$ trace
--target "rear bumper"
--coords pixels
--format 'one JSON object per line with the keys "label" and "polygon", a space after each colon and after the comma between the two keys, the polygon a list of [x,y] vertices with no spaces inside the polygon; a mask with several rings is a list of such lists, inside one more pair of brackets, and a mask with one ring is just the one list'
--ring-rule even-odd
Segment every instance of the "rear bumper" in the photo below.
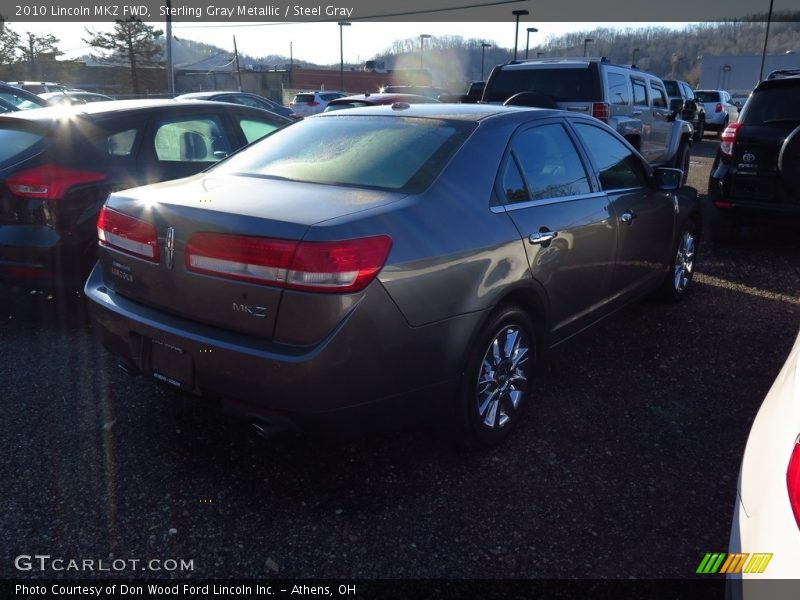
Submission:
{"label": "rear bumper", "polygon": [[88,266],[95,256],[95,242],[89,243],[84,239],[64,234],[42,225],[11,225],[0,227],[0,281],[15,285],[42,287],[80,287],[84,282]]}
{"label": "rear bumper", "polygon": [[[281,344],[185,320],[133,302],[106,288],[98,265],[87,280],[85,291],[93,326],[103,345],[128,369],[194,393],[218,398],[228,410],[249,419],[279,417],[304,427],[306,423],[321,422],[339,412],[373,414],[377,407],[387,407],[386,416],[440,408],[434,405],[449,401],[455,392],[467,344],[483,313],[471,313],[423,327],[410,328],[379,282],[374,282],[360,302],[325,339],[310,348]],[[165,354],[175,365],[162,369]]]}

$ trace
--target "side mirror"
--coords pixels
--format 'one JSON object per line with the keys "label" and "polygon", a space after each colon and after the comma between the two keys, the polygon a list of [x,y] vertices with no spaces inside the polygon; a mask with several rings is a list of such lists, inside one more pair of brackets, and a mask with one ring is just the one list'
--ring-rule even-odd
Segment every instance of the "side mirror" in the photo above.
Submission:
{"label": "side mirror", "polygon": [[680,188],[683,177],[683,171],[680,169],[661,167],[654,169],[654,174],[656,186],[659,190],[666,191],[673,191]]}
{"label": "side mirror", "polygon": [[678,98],[674,98],[670,100],[669,108],[671,112],[676,113],[680,113],[683,108],[684,104],[682,99]]}
{"label": "side mirror", "polygon": [[695,113],[698,109],[698,105],[696,101],[692,100],[687,100],[684,104],[683,109],[690,112]]}

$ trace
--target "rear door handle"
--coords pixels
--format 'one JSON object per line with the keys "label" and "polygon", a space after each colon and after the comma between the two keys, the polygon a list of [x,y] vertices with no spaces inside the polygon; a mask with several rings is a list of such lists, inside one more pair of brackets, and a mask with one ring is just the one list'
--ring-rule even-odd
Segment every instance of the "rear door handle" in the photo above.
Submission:
{"label": "rear door handle", "polygon": [[543,244],[551,241],[558,236],[558,231],[545,231],[531,234],[528,239],[530,244]]}

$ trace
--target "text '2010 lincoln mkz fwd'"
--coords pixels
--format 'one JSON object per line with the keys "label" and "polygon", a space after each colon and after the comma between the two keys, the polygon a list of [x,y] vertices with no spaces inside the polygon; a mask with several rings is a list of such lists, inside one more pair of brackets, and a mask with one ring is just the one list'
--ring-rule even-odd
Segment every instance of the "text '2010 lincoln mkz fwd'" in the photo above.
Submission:
{"label": "text '2010 lincoln mkz fwd'", "polygon": [[323,114],[282,129],[197,176],[113,193],[99,216],[100,260],[85,285],[92,317],[101,340],[126,368],[189,392],[213,396],[244,418],[285,426],[335,422],[337,416],[374,415],[384,408],[414,415],[421,409],[441,408],[467,441],[487,446],[504,438],[517,422],[524,406],[534,403],[538,356],[626,304],[655,291],[674,301],[685,296],[692,278],[700,221],[695,190],[680,187],[681,170],[651,168],[624,139],[595,118],[560,111],[481,105],[396,105]]}

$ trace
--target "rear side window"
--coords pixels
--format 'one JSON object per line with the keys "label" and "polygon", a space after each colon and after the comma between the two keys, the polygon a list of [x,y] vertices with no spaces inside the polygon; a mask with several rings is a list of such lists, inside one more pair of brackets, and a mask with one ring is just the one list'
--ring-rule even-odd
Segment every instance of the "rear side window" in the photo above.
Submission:
{"label": "rear side window", "polygon": [[574,127],[583,141],[585,147],[598,169],[601,188],[606,191],[644,187],[648,182],[640,160],[621,142],[611,134],[597,127],[581,123],[575,123]]}
{"label": "rear side window", "polygon": [[745,125],[766,125],[787,126],[800,124],[800,85],[795,85],[791,87],[787,86],[757,90],[750,96],[740,121]]}
{"label": "rear side window", "polygon": [[474,128],[473,124],[457,121],[395,117],[351,116],[340,113],[335,116],[305,120],[278,131],[261,142],[236,155],[218,167],[215,172],[269,177],[314,183],[412,191],[424,189],[438,174],[445,163]]}
{"label": "rear side window", "polygon": [[648,106],[648,100],[646,87],[644,81],[635,79],[632,81],[633,99],[634,105],[643,106]]}
{"label": "rear side window", "polygon": [[157,126],[154,142],[155,152],[159,161],[199,162],[216,162],[230,153],[230,148],[227,140],[223,133],[223,128],[216,117],[209,116],[177,120],[161,121]]}
{"label": "rear side window", "polygon": [[619,73],[609,72],[608,77],[609,96],[608,100],[611,105],[630,105],[632,101],[630,88],[627,77]]}
{"label": "rear side window", "polygon": [[0,165],[11,164],[15,158],[20,157],[45,137],[42,133],[10,126],[4,124],[0,129]]}
{"label": "rear side window", "polygon": [[677,97],[681,96],[678,86],[677,82],[669,80],[663,82],[666,87],[667,93],[672,97]]}
{"label": "rear side window", "polygon": [[488,101],[503,102],[513,95],[520,92],[533,92],[550,97],[557,102],[562,101],[591,102],[598,99],[598,94],[591,74],[588,68],[544,68],[542,69],[503,69],[495,70],[488,92]]}
{"label": "rear side window", "polygon": [[135,129],[129,129],[124,131],[118,132],[110,135],[105,138],[105,151],[108,155],[115,156],[127,156],[131,155],[138,131]]}
{"label": "rear side window", "polygon": [[571,196],[589,193],[590,188],[586,174],[576,149],[564,128],[559,123],[537,127],[524,131],[515,137],[512,148],[526,180],[531,199],[536,200]]}

